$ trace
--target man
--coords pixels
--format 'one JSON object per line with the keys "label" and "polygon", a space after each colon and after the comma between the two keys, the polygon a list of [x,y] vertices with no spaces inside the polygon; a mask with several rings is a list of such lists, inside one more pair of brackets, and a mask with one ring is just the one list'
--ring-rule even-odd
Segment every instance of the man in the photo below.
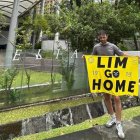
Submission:
{"label": "man", "polygon": [[[108,112],[110,115],[111,119],[106,123],[106,127],[110,128],[111,127],[115,124],[116,124],[117,133],[119,138],[125,138],[125,134],[124,134],[122,125],[121,120],[121,113],[122,109],[120,97],[118,96],[114,96],[115,109],[115,113],[113,109],[111,97],[113,97],[109,94],[104,94],[104,99]],[[99,38],[100,43],[99,43],[94,46],[92,54],[94,55],[105,56],[112,56],[116,54],[116,55],[121,56],[125,55],[117,46],[107,41],[108,40],[108,36],[106,32],[103,30],[101,30],[98,35],[98,40]]]}

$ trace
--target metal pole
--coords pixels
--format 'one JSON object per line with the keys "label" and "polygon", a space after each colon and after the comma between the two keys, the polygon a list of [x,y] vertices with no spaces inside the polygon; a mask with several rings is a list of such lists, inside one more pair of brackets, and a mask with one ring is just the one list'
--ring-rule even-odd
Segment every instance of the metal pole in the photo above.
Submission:
{"label": "metal pole", "polygon": [[15,31],[17,27],[18,16],[19,6],[20,0],[14,0],[13,6],[12,15],[10,23],[10,27],[9,31],[8,40],[6,51],[5,64],[6,67],[11,67],[12,63],[12,59],[15,48],[16,33],[16,31]]}
{"label": "metal pole", "polygon": [[45,4],[45,0],[42,0],[41,3],[41,15],[44,15],[44,10]]}
{"label": "metal pole", "polygon": [[[59,4],[60,4],[58,0],[56,2],[56,13],[59,17],[60,12],[60,8]],[[59,41],[59,33],[58,31],[55,35],[55,40],[56,42]]]}
{"label": "metal pole", "polygon": [[[41,3],[41,14],[43,17],[44,13],[45,1],[46,0],[42,0]],[[41,40],[42,38],[42,30],[41,30],[39,39]]]}

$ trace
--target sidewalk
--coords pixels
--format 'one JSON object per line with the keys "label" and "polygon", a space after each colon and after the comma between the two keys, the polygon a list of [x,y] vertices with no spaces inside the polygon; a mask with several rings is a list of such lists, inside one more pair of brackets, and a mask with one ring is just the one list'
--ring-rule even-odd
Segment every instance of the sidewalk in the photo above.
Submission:
{"label": "sidewalk", "polygon": [[[107,128],[104,126],[95,126],[95,127],[85,130],[69,134],[61,136],[55,137],[56,138],[46,139],[47,140],[120,140],[117,135],[116,132],[115,126],[111,128]],[[140,140],[140,116],[137,116],[139,117],[135,117],[132,121],[124,121],[123,124],[126,137],[125,140]]]}

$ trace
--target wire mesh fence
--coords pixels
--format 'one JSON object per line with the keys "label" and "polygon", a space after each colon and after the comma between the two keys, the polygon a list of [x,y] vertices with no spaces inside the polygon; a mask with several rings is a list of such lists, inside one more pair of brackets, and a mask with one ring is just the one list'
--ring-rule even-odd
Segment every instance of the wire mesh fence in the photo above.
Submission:
{"label": "wire mesh fence", "polygon": [[69,96],[82,94],[88,92],[88,82],[87,78],[86,69],[83,59],[80,57],[76,59],[70,59],[67,56],[58,58],[51,52],[48,53],[44,55],[42,51],[42,55],[40,58],[37,57],[38,51],[26,50],[28,51],[24,51],[13,54],[13,58],[11,67],[7,67],[4,62],[5,58],[5,52],[3,51],[0,52],[0,92],[1,96],[0,97],[0,108],[14,106],[47,100],[49,100]]}

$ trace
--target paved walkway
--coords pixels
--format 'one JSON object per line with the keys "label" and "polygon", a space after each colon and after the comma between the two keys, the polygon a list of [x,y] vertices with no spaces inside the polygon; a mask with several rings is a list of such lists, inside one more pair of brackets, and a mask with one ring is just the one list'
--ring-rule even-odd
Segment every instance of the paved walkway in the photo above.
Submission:
{"label": "paved walkway", "polygon": [[[115,126],[111,128],[107,128],[104,126],[96,126],[92,128],[86,130],[80,131],[73,133],[61,136],[55,137],[56,138],[46,139],[49,140],[120,140],[117,135],[116,132]],[[125,140],[140,140],[140,116],[137,117],[136,117],[131,121],[129,121],[123,122],[123,124],[126,136]]]}
{"label": "paved walkway", "polygon": [[[73,133],[62,136],[57,137],[50,139],[47,140],[96,140],[92,138],[96,138],[94,137],[98,138],[98,135],[95,136],[94,132],[93,134],[93,128],[89,129],[86,130]],[[99,136],[99,140],[102,140],[100,138]]]}

